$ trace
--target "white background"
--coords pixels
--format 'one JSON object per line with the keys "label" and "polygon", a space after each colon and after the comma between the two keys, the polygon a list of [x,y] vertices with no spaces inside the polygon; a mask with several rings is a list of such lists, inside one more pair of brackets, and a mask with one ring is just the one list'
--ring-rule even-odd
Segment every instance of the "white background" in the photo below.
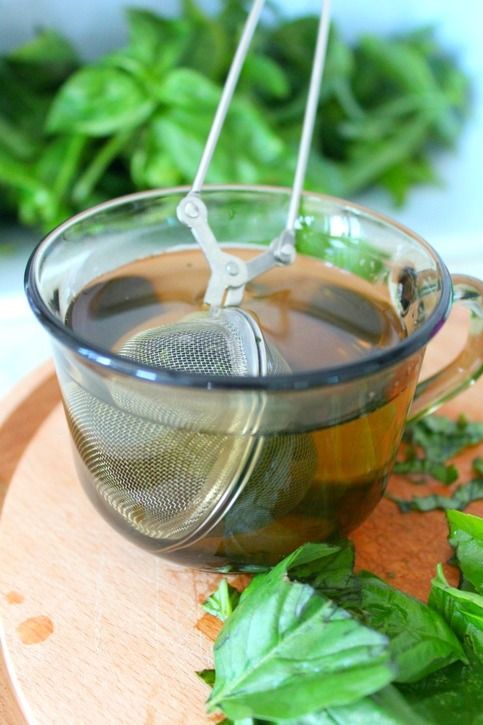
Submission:
{"label": "white background", "polygon": [[[443,153],[437,157],[436,164],[443,182],[441,187],[425,187],[413,192],[403,209],[393,209],[385,194],[373,192],[364,196],[362,202],[391,215],[419,232],[439,251],[452,271],[465,272],[483,277],[483,241],[482,226],[483,188],[483,43],[481,39],[483,23],[483,0],[359,0],[333,0],[333,15],[341,31],[350,39],[362,32],[394,33],[425,24],[435,24],[440,38],[472,77],[474,96],[472,118],[467,124],[456,153]],[[125,38],[122,10],[125,5],[141,6],[168,13],[176,12],[178,3],[168,0],[133,0],[127,3],[116,0],[15,0],[0,0],[0,53],[30,38],[36,27],[51,26],[67,34],[75,43],[81,55],[87,58],[103,53],[120,44]],[[35,234],[0,227],[2,238],[17,251],[11,255],[0,253],[0,394],[22,375],[49,355],[48,341],[28,310],[22,291],[23,269]],[[280,0],[280,7],[292,14],[319,10],[319,0]],[[208,8],[216,5],[208,0],[202,4]]]}

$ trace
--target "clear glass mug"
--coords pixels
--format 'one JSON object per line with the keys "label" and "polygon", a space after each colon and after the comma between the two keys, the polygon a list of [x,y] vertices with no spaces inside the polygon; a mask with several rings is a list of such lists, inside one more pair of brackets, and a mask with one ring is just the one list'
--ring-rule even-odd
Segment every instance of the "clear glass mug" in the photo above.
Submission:
{"label": "clear glass mug", "polygon": [[[450,275],[436,252],[416,234],[387,218],[352,203],[313,193],[303,195],[297,234],[297,254],[316,258],[358,277],[388,300],[407,335],[396,344],[371,351],[360,360],[342,365],[260,378],[191,374],[138,364],[89,339],[81,339],[65,322],[70,302],[93,280],[135,260],[196,246],[188,229],[178,222],[175,209],[186,190],[173,189],[136,194],[107,202],[70,219],[47,236],[34,251],[26,271],[26,292],[33,311],[51,336],[57,373],[72,437],[77,471],[87,494],[104,517],[128,538],[154,553],[186,565],[215,570],[253,570],[271,564],[308,539],[316,542],[345,534],[365,519],[383,495],[406,422],[434,409],[481,374],[483,367],[483,283],[466,275]],[[213,187],[202,192],[216,237],[249,249],[268,243],[284,226],[289,190],[277,188]],[[464,350],[444,370],[417,384],[426,345],[444,323],[454,302],[471,309],[470,329]],[[284,269],[272,273],[283,279]]]}

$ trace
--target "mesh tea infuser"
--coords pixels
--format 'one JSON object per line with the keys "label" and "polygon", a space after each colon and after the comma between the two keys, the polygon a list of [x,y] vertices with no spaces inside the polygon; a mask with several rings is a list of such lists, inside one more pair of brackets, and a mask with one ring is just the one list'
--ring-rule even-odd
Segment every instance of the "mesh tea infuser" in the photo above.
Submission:
{"label": "mesh tea infuser", "polygon": [[[210,266],[211,275],[204,299],[211,311],[190,316],[181,322],[163,326],[139,335],[129,342],[129,355],[142,362],[148,362],[148,355],[154,355],[154,364],[172,367],[157,359],[156,338],[174,368],[211,374],[240,375],[263,375],[288,371],[286,365],[279,366],[280,357],[266,341],[255,319],[240,309],[246,283],[275,267],[292,263],[295,257],[295,227],[307,164],[317,108],[327,41],[330,5],[328,0],[323,2],[308,96],[293,186],[285,229],[272,242],[267,251],[248,261],[243,260],[221,249],[208,222],[208,210],[199,196],[246,56],[263,7],[265,0],[255,0],[248,18],[230,69],[191,190],[178,206],[177,213],[179,220],[191,229]],[[210,348],[212,341],[220,358],[209,360],[205,347]],[[181,355],[179,340],[185,340],[187,348],[186,353]],[[175,346],[179,354],[172,356],[166,352],[171,345]],[[221,340],[229,341],[229,345],[216,346]]]}
{"label": "mesh tea infuser", "polygon": [[[305,494],[315,469],[315,455],[309,434],[264,437],[256,434],[265,406],[263,393],[251,398],[251,403],[241,401],[226,413],[247,432],[243,435],[208,434],[209,420],[204,421],[202,411],[194,415],[171,394],[147,402],[115,384],[110,392],[111,400],[99,400],[77,387],[70,394],[73,436],[82,459],[96,481],[97,493],[140,533],[159,541],[161,551],[182,547],[205,535],[237,504],[225,524],[233,534],[261,526],[292,509]],[[323,3],[300,145],[286,225],[266,251],[247,261],[221,250],[208,221],[208,210],[199,195],[231,101],[239,75],[265,1],[255,0],[237,48],[192,188],[176,209],[179,220],[190,228],[212,271],[204,299],[210,310],[192,314],[179,321],[143,331],[127,341],[118,353],[139,363],[193,373],[229,376],[262,376],[289,372],[290,368],[278,350],[266,340],[254,316],[240,308],[246,284],[273,267],[291,264],[295,257],[295,228],[317,108],[329,25],[329,0]]]}

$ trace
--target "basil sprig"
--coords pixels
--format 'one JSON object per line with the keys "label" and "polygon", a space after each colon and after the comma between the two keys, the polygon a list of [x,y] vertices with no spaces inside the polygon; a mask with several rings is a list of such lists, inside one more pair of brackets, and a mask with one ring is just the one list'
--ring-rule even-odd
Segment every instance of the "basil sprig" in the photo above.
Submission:
{"label": "basil sprig", "polygon": [[[394,472],[404,475],[414,484],[426,483],[432,479],[449,486],[459,480],[459,470],[450,460],[466,448],[477,444],[483,441],[483,423],[468,421],[464,415],[454,421],[446,417],[433,415],[409,425],[404,434],[403,458],[395,463]],[[483,467],[481,457],[476,457],[473,461],[473,469],[477,477],[469,481],[460,484],[447,495],[442,495],[438,492],[423,496],[404,498],[386,494],[399,508],[402,513],[413,511],[423,512],[437,510],[465,509],[471,502],[483,499]]]}
{"label": "basil sprig", "polygon": [[[137,7],[127,10],[128,41],[125,46],[84,65],[66,40],[51,30],[42,30],[33,41],[0,58],[0,77],[3,103],[0,112],[0,204],[26,224],[50,228],[77,210],[133,190],[191,183],[247,9],[247,2],[222,0],[215,15],[205,14],[197,0],[182,0],[180,17],[166,18]],[[386,188],[397,203],[402,203],[413,185],[437,181],[432,162],[434,148],[452,147],[459,136],[470,103],[469,83],[463,72],[441,47],[430,28],[385,39],[370,34],[349,45],[333,26],[330,36],[316,131],[306,182],[308,188],[347,197],[375,184]],[[318,22],[316,15],[289,19],[275,13],[258,30],[207,180],[216,183],[291,184]]]}

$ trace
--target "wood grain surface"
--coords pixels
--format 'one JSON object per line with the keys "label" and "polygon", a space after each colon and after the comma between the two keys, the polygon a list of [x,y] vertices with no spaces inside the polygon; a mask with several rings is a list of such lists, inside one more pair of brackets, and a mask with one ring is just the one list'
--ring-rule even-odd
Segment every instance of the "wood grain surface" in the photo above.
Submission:
{"label": "wood grain surface", "polygon": [[[69,439],[52,371],[46,368],[18,387],[5,403],[0,430],[0,501],[8,488],[0,522],[0,607],[3,629],[3,649],[11,682],[0,672],[0,724],[19,725],[26,721],[43,725],[88,725],[102,723],[117,725],[194,725],[214,722],[204,712],[207,687],[195,676],[195,671],[212,665],[211,647],[219,625],[200,608],[200,603],[214,587],[219,577],[176,567],[135,547],[110,528],[91,507],[76,478],[71,460]],[[425,597],[437,562],[448,559],[445,518],[441,512],[400,514],[393,503],[385,499],[354,535],[358,553],[358,565],[371,570],[416,596]],[[456,318],[433,345],[427,361],[430,369],[450,359],[464,338],[464,326]],[[453,417],[464,411],[470,418],[483,420],[483,390],[480,382],[441,410]],[[469,474],[471,461],[482,448],[470,450],[457,460],[464,477]],[[393,493],[409,493],[409,484],[395,476],[389,484]],[[474,504],[467,510],[483,513],[481,504]]]}
{"label": "wood grain surface", "polygon": [[[7,397],[1,401],[0,414],[0,516],[7,491],[13,474],[26,447],[49,412],[58,404],[59,392],[52,364],[48,363],[39,368],[15,386]],[[4,650],[3,645],[0,655],[0,724],[5,725],[22,725],[25,721],[18,704],[9,680],[3,654]]]}

